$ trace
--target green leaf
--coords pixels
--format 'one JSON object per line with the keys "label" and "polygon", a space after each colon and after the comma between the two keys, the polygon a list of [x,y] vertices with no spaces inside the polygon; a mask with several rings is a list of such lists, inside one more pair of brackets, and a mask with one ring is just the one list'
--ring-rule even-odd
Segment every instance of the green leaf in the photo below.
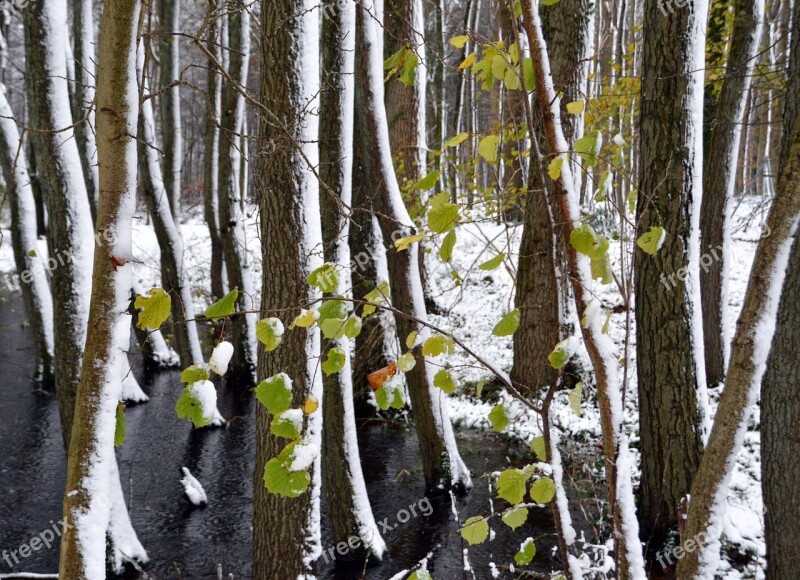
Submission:
{"label": "green leaf", "polygon": [[496,54],[492,59],[491,66],[492,74],[495,78],[500,79],[504,77],[506,70],[507,64],[504,55],[500,54]]}
{"label": "green leaf", "polygon": [[546,461],[546,449],[544,436],[538,436],[531,441],[530,446],[532,450],[540,461]]}
{"label": "green leaf", "polygon": [[500,519],[513,530],[514,530],[524,524],[527,520],[529,510],[524,507],[517,507],[505,512]]}
{"label": "green leaf", "polygon": [[495,269],[501,265],[506,255],[505,253],[501,253],[489,260],[479,265],[479,269],[486,271],[491,271]]}
{"label": "green leaf", "polygon": [[570,245],[578,252],[588,256],[594,251],[598,244],[597,236],[592,227],[586,224],[583,224],[578,227],[574,228],[570,234]]}
{"label": "green leaf", "polygon": [[395,248],[399,251],[403,251],[408,249],[413,243],[417,243],[424,239],[424,234],[418,234],[409,236],[397,239],[394,243]]}
{"label": "green leaf", "polygon": [[456,48],[460,49],[464,47],[469,38],[467,35],[459,35],[461,36],[456,36],[450,39],[450,44]]}
{"label": "green leaf", "polygon": [[137,326],[141,329],[150,330],[157,330],[169,317],[171,309],[171,297],[167,294],[163,288],[156,287],[149,290],[148,296],[137,295],[134,304],[135,308],[139,310]]}
{"label": "green leaf", "polygon": [[523,72],[525,87],[526,91],[530,91],[534,90],[536,84],[535,81],[535,70],[532,59],[530,57],[526,57],[523,61]]}
{"label": "green leaf", "polygon": [[434,379],[433,381],[434,385],[449,395],[455,391],[456,387],[455,381],[447,370],[441,369],[434,375]]}
{"label": "green leaf", "polygon": [[417,570],[410,575],[407,580],[433,580],[431,575],[428,570]]}
{"label": "green leaf", "polygon": [[551,365],[554,369],[560,369],[570,360],[572,352],[570,352],[568,339],[565,339],[557,344],[552,352],[548,355],[548,359]]}
{"label": "green leaf", "polygon": [[517,308],[503,316],[499,322],[495,325],[492,331],[493,335],[500,337],[513,335],[519,327],[521,314],[519,309]]}
{"label": "green leaf", "polygon": [[401,83],[409,87],[413,87],[415,82],[415,75],[419,60],[418,56],[414,53],[409,51],[403,66],[402,71],[398,77]]}
{"label": "green leaf", "polygon": [[301,309],[300,313],[293,321],[290,326],[290,330],[295,327],[307,328],[312,326],[319,318],[319,311],[312,309],[309,310]]}
{"label": "green leaf", "polygon": [[416,364],[416,360],[412,352],[407,352],[400,356],[397,361],[397,365],[398,369],[402,372],[408,372],[413,369]]}
{"label": "green leaf", "polygon": [[648,254],[655,255],[662,244],[666,236],[664,228],[657,226],[652,226],[649,231],[643,234],[638,238],[636,243],[638,247]]}
{"label": "green leaf", "polygon": [[501,433],[509,424],[509,420],[504,407],[502,404],[498,404],[489,412],[488,418],[494,430]]}
{"label": "green leaf", "polygon": [[573,389],[571,389],[568,395],[568,399],[570,404],[570,408],[579,416],[582,416],[581,401],[584,384],[581,380]]}
{"label": "green leaf", "polygon": [[512,68],[508,68],[505,72],[503,79],[503,81],[507,89],[511,91],[516,91],[520,89],[522,85],[519,74],[518,70]]}
{"label": "green leaf", "polygon": [[445,148],[454,147],[458,146],[469,138],[470,134],[466,132],[462,132],[452,137],[445,142],[444,145]]}
{"label": "green leaf", "polygon": [[401,409],[404,407],[405,403],[403,395],[403,389],[399,386],[387,386],[388,381],[375,391],[376,402],[381,410],[386,410],[390,408]]}
{"label": "green leaf", "polygon": [[526,484],[529,477],[523,470],[513,468],[509,468],[500,473],[497,482],[497,492],[499,497],[514,505],[521,503],[526,493]]}
{"label": "green leaf", "polygon": [[433,188],[439,180],[440,173],[438,170],[434,170],[418,181],[414,184],[413,188],[420,190],[427,190]]}
{"label": "green leaf", "polygon": [[573,150],[580,155],[584,163],[591,166],[596,160],[596,158],[600,151],[601,139],[599,131],[595,130],[588,133],[583,137],[575,141]]}
{"label": "green leaf", "polygon": [[202,404],[195,394],[194,385],[199,383],[193,383],[184,387],[176,404],[176,411],[179,418],[186,418],[196,427],[202,427],[210,424],[214,418],[213,410],[204,409]]}
{"label": "green leaf", "polygon": [[552,159],[548,165],[548,175],[552,180],[556,180],[560,178],[563,165],[563,157],[557,156]]}
{"label": "green leaf", "polygon": [[369,303],[363,306],[362,317],[370,316],[376,309],[375,304],[379,304],[389,299],[390,295],[390,290],[388,282],[384,281],[379,284],[376,288],[369,292],[364,296],[364,300]]}
{"label": "green leaf", "polygon": [[292,402],[292,380],[284,373],[279,373],[259,383],[255,390],[255,394],[258,401],[266,407],[270,414],[277,415],[289,409]]}
{"label": "green leaf", "polygon": [[475,516],[466,520],[461,530],[461,536],[471,545],[481,544],[488,538],[489,530],[489,525],[485,518],[481,516]]}
{"label": "green leaf", "polygon": [[422,349],[423,355],[434,357],[444,354],[454,354],[454,343],[452,339],[440,334],[436,334],[428,338],[424,343]]}
{"label": "green leaf", "polygon": [[312,286],[317,288],[325,293],[334,293],[338,289],[340,278],[340,273],[336,268],[334,264],[326,263],[311,272],[306,278],[306,281]]}
{"label": "green leaf", "polygon": [[125,404],[121,402],[117,406],[116,413],[114,443],[115,447],[121,446],[126,438],[126,430],[124,410]]}
{"label": "green leaf", "polygon": [[353,339],[359,336],[362,329],[362,319],[354,314],[348,318],[344,328],[344,333],[348,338]]}
{"label": "green leaf", "polygon": [[341,347],[334,347],[329,350],[326,360],[321,364],[322,371],[329,376],[340,371],[345,366],[346,358],[346,351]]}
{"label": "green leaf", "polygon": [[283,437],[292,440],[299,438],[302,426],[302,410],[298,409],[290,409],[274,416],[270,426],[271,433],[279,437]]}
{"label": "green leaf", "polygon": [[311,483],[311,477],[307,471],[295,471],[291,472],[284,466],[284,462],[277,457],[269,460],[265,466],[264,479],[265,486],[269,492],[285,497],[292,498],[298,497],[304,493]]}
{"label": "green leaf", "polygon": [[436,233],[443,233],[451,229],[456,225],[459,216],[460,208],[459,204],[447,203],[443,203],[437,207],[431,208],[428,213],[428,226],[430,230]]}
{"label": "green leaf", "polygon": [[443,262],[449,262],[452,260],[453,250],[457,240],[456,235],[456,229],[452,229],[445,235],[440,248],[439,255]]}
{"label": "green leaf", "polygon": [[222,298],[208,307],[204,312],[204,316],[212,320],[215,320],[229,316],[235,312],[235,304],[239,293],[238,289],[234,289]]}
{"label": "green leaf", "polygon": [[613,280],[613,276],[612,267],[608,255],[604,255],[598,258],[591,258],[590,265],[591,274],[593,279],[600,279],[602,284],[610,284]]}
{"label": "green leaf", "polygon": [[[535,545],[532,538],[528,538],[525,542],[523,542],[518,552],[514,557],[515,563],[519,566],[523,566],[529,564],[533,559],[536,553]],[[542,0],[542,4],[546,1],[554,3],[553,0]]]}
{"label": "green leaf", "polygon": [[202,364],[197,364],[189,366],[181,372],[181,382],[189,384],[200,381],[210,379],[210,373],[207,365],[204,363]]}
{"label": "green leaf", "polygon": [[552,479],[548,477],[541,477],[532,484],[530,488],[530,496],[533,501],[539,504],[548,504],[554,497],[556,488]]}
{"label": "green leaf", "polygon": [[280,319],[273,317],[259,320],[256,325],[256,339],[263,344],[267,352],[273,351],[281,344],[284,331],[284,326]]}
{"label": "green leaf", "polygon": [[347,318],[348,315],[346,302],[342,300],[335,299],[333,300],[325,300],[319,309],[319,317],[318,322],[322,322],[329,319],[336,319],[342,321]]}
{"label": "green leaf", "polygon": [[342,338],[345,335],[346,319],[329,318],[323,321],[320,321],[318,325],[325,339],[332,340],[337,340]]}
{"label": "green leaf", "polygon": [[498,157],[498,151],[499,137],[496,135],[488,135],[480,140],[478,147],[478,152],[488,163],[492,164],[496,162]]}

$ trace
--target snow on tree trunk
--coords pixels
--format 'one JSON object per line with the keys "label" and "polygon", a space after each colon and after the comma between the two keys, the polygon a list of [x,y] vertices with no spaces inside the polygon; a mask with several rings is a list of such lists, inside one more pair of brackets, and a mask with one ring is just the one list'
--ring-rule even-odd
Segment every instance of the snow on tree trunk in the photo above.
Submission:
{"label": "snow on tree trunk", "polygon": [[[394,240],[412,235],[415,227],[405,207],[393,167],[383,95],[382,59],[377,46],[372,2],[360,4],[357,13],[359,38],[356,60],[357,90],[362,96],[369,134],[371,138],[371,163],[379,185],[374,201],[385,240]],[[417,363],[406,375],[413,413],[422,457],[426,486],[431,489],[454,489],[466,492],[471,486],[470,474],[459,454],[448,411],[446,394],[433,385],[434,367],[425,360],[420,345],[413,350]],[[402,342],[413,330],[423,339],[429,335],[429,329],[423,324],[427,319],[419,269],[418,244],[412,244],[407,250],[400,252],[392,246],[387,252],[391,297],[394,307],[416,320],[400,315],[394,316],[398,335]]]}
{"label": "snow on tree trunk", "polygon": [[98,237],[95,250],[89,322],[91,330],[86,339],[83,370],[77,397],[77,414],[68,458],[67,483],[64,499],[65,518],[71,523],[62,536],[59,576],[63,578],[94,580],[105,577],[105,550],[106,532],[110,527],[118,549],[132,550],[127,556],[147,559],[126,518],[120,517],[124,508],[114,450],[116,409],[121,396],[121,369],[129,344],[131,318],[128,309],[132,279],[132,223],[135,206],[137,168],[136,133],[139,98],[136,70],[136,46],[139,10],[138,0],[109,0],[105,5],[101,26],[98,74],[98,159],[101,195],[96,230],[108,233]]}
{"label": "snow on tree trunk", "polygon": [[[164,185],[158,158],[159,154],[155,138],[155,129],[151,98],[142,103],[139,121],[140,133],[140,162],[143,179],[143,188],[161,251],[161,268],[162,284],[171,296],[173,327],[176,347],[183,367],[203,363],[203,357],[197,327],[194,321],[195,315],[191,287],[184,270],[183,239],[173,217]],[[139,75],[144,62],[144,47],[139,45]],[[148,90],[145,82],[145,93]]]}
{"label": "snow on tree trunk", "polygon": [[[164,92],[162,110],[163,116],[162,131],[164,150],[164,185],[174,221],[178,224],[180,217],[180,207],[183,153],[183,142],[181,118],[180,86],[176,84]],[[161,76],[162,85],[167,86],[180,80],[180,37],[174,33],[180,32],[181,0],[160,0],[160,16],[162,49],[160,54]]]}
{"label": "snow on tree trunk", "polygon": [[[255,293],[247,248],[240,175],[241,167],[240,135],[243,131],[245,108],[245,99],[231,80],[226,78],[223,84],[219,168],[219,229],[225,256],[229,284],[231,288],[238,288],[237,310],[249,313],[232,318],[228,323],[232,329],[234,354],[231,364],[231,379],[245,386],[256,384],[257,344],[255,333],[256,318],[254,301]],[[230,56],[228,74],[239,87],[246,87],[250,50],[250,13],[248,7],[240,6],[228,15]]]}
{"label": "snow on tree trunk", "polygon": [[[322,190],[320,194],[321,215],[325,260],[347,270],[350,264],[348,208],[352,206],[352,187],[354,100],[355,3],[348,2],[323,22],[323,75],[320,118],[320,176]],[[377,527],[366,490],[361,466],[356,430],[350,350],[348,339],[326,341],[322,349],[343,348],[345,364],[340,371],[323,377],[323,432],[322,463],[323,487],[328,501],[333,543],[348,542],[355,532],[361,540],[360,545],[346,554],[346,559],[362,561],[370,555],[380,559],[387,548]],[[336,295],[346,295],[350,286],[346,276],[341,276]]]}
{"label": "snow on tree trunk", "polygon": [[[258,162],[253,177],[254,191],[259,202],[263,261],[262,311],[281,316],[286,327],[302,305],[320,297],[306,281],[306,275],[323,264],[318,182],[312,171],[318,164],[318,121],[316,114],[319,84],[319,14],[314,0],[263,0],[261,10],[262,62],[271,64],[262,68],[260,99],[265,108],[259,111],[258,150],[253,153]],[[270,416],[264,405],[259,405],[256,414],[256,461],[254,478],[253,555],[253,578],[313,578],[314,563],[320,554],[320,461],[318,456],[310,465],[310,486],[300,497],[289,498],[269,493],[263,479],[266,463],[282,451],[287,441],[270,433]],[[320,332],[316,325],[309,329],[298,327],[286,332],[279,348],[271,353],[259,352],[259,376],[267,378],[285,371],[293,381],[293,407],[297,408],[310,396],[322,399],[322,382],[319,368]],[[322,411],[318,409],[305,418],[304,439],[318,449],[321,441]]]}
{"label": "snow on tree trunk", "polygon": [[33,337],[34,347],[34,380],[46,388],[52,388],[54,381],[53,303],[43,258],[38,254],[36,212],[36,207],[24,150],[13,113],[6,98],[6,87],[0,83],[0,165],[5,176],[11,216],[11,230],[13,251],[21,289]]}
{"label": "snow on tree trunk", "polygon": [[[639,541],[634,499],[631,481],[632,464],[628,449],[627,437],[623,429],[623,408],[618,375],[618,362],[614,354],[612,341],[602,330],[600,316],[588,317],[580,327],[595,373],[600,411],[609,505],[611,509],[617,576],[621,579],[645,579],[643,555]],[[523,24],[530,44],[536,79],[536,99],[542,115],[549,148],[564,159],[560,175],[554,182],[554,200],[559,217],[564,224],[565,241],[579,222],[578,199],[567,154],[568,146],[561,127],[560,116],[560,100],[556,94],[550,72],[548,50],[543,37],[538,10],[530,0],[522,0]],[[593,284],[588,257],[578,253],[568,245],[569,276],[572,282],[578,316],[582,319],[592,298]]]}
{"label": "snow on tree trunk", "polygon": [[85,340],[92,280],[91,259],[94,242],[88,196],[81,168],[80,158],[74,135],[67,83],[66,40],[67,0],[34,0],[24,11],[28,103],[30,114],[31,140],[36,151],[37,168],[49,219],[48,253],[58,266],[52,270],[53,303],[58,305],[53,315],[56,389],[65,448],[68,449]]}

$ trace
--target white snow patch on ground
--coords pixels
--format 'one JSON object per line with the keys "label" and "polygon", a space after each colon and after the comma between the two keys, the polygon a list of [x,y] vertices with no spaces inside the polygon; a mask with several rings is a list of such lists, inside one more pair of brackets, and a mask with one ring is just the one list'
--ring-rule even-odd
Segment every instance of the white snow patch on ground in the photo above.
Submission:
{"label": "white snow patch on ground", "polygon": [[184,487],[185,494],[192,504],[199,506],[208,504],[208,499],[205,490],[199,481],[193,476],[188,468],[182,466],[182,471],[185,477],[179,481]]}

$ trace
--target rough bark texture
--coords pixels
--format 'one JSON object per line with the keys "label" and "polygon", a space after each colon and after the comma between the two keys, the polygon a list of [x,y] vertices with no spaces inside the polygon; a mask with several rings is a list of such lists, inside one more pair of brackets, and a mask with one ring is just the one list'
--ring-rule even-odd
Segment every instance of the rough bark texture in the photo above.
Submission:
{"label": "rough bark texture", "polygon": [[703,349],[694,333],[694,316],[699,316],[699,306],[696,302],[698,256],[691,255],[699,236],[696,207],[701,201],[693,196],[698,191],[702,150],[696,136],[701,129],[693,115],[694,97],[702,87],[698,78],[686,72],[697,68],[692,39],[693,19],[707,17],[693,4],[678,10],[667,19],[656,1],[645,6],[640,133],[641,161],[637,214],[637,238],[655,226],[663,227],[667,233],[664,242],[654,257],[636,248],[634,277],[635,291],[636,335],[642,473],[638,504],[642,538],[654,552],[660,549],[668,531],[677,525],[681,500],[688,493],[703,451],[703,402],[705,389],[702,360],[696,360]]}
{"label": "rough bark texture", "polygon": [[[800,218],[800,129],[800,38],[792,37],[779,173],[775,197],[767,221],[770,234],[759,241],[732,346],[726,381],[704,456],[691,490],[691,502],[684,536],[690,538],[701,532],[707,535],[707,548],[687,554],[678,564],[678,578],[704,578],[717,569],[722,513],[736,454],[746,431],[752,405],[756,402],[765,369],[769,369],[764,385],[762,481],[766,511],[768,576],[779,579],[795,577],[797,568],[797,548],[792,539],[797,527],[797,519],[787,519],[798,513],[796,486],[797,457],[789,457],[799,441],[793,435],[798,427],[790,419],[796,412],[796,381],[792,380],[796,362],[796,328],[792,313],[797,303],[792,303],[797,291],[796,249],[791,251]],[[795,30],[800,20],[800,4],[795,4],[793,14]],[[767,362],[768,348],[771,341],[775,350],[771,360]],[[780,315],[773,343],[773,325],[779,311]],[[784,310],[778,311],[779,296]],[[784,285],[787,265],[790,273]],[[784,529],[776,522],[788,522]],[[788,497],[781,490],[791,489]],[[781,466],[781,457],[788,462]]]}
{"label": "rough bark texture", "polygon": [[[313,0],[265,0],[262,4],[262,62],[271,64],[262,70],[260,100],[266,109],[260,111],[253,187],[260,207],[263,261],[262,312],[280,316],[287,327],[300,307],[319,296],[306,282],[306,276],[322,263],[317,181],[307,163],[317,164],[317,121],[312,117],[317,105],[313,100],[318,91],[318,48],[316,35],[319,13],[312,9]],[[319,460],[312,467],[312,484],[308,491],[293,500],[267,492],[263,479],[265,464],[285,447],[287,441],[271,434],[269,412],[260,404],[257,408],[253,535],[253,577],[257,579],[292,578],[313,574],[314,562],[319,554]],[[271,353],[259,352],[259,377],[269,377],[284,371],[293,379],[293,407],[299,407],[311,393],[321,399],[321,382],[318,368],[319,330],[298,327],[287,331],[279,348]],[[321,409],[305,420],[306,438],[319,438],[321,426]]]}
{"label": "rough bark texture", "polygon": [[[182,174],[183,149],[180,99],[180,87],[176,85],[163,93],[160,109],[163,115],[162,124],[162,136],[164,151],[164,163],[163,167],[164,183],[173,217],[177,224],[180,217],[180,205]],[[179,41],[180,37],[171,33],[180,31],[181,0],[160,0],[161,48],[160,58],[161,78],[162,85],[166,86],[179,80],[180,72],[180,48]]]}
{"label": "rough bark texture", "polygon": [[[251,312],[255,310],[253,285],[249,257],[247,253],[243,206],[243,194],[240,177],[241,165],[240,137],[243,127],[245,100],[234,83],[227,79],[223,81],[219,161],[219,225],[229,286],[238,289],[237,308],[240,312]],[[232,331],[231,341],[234,347],[234,352],[229,369],[229,379],[245,387],[256,383],[256,349],[255,326],[258,316],[253,313],[236,316],[228,322]],[[229,47],[231,51],[228,74],[239,86],[246,87],[250,48],[249,31],[250,15],[246,8],[230,6],[233,11],[228,14]]]}
{"label": "rough bark texture", "polygon": [[[132,279],[132,249],[131,230],[136,194],[136,143],[134,139],[138,106],[138,93],[135,74],[136,38],[139,8],[139,0],[109,0],[105,4],[100,37],[100,56],[98,80],[98,161],[100,181],[100,202],[96,231],[114,232],[110,239],[100,235],[95,250],[89,325],[92,330],[87,337],[83,373],[77,395],[78,405],[68,460],[64,513],[71,525],[62,535],[59,577],[80,580],[94,580],[105,577],[105,537],[107,525],[98,524],[104,520],[108,522],[114,508],[109,498],[119,484],[114,447],[115,414],[121,393],[120,366],[126,359],[131,320],[127,310]],[[115,258],[129,261],[120,266]]]}
{"label": "rough bark texture", "polygon": [[[729,253],[730,237],[728,224],[738,158],[742,119],[754,61],[754,55],[759,41],[764,9],[763,0],[737,0],[735,7],[735,21],[731,43],[731,50],[718,103],[714,108],[715,117],[710,129],[709,153],[705,163],[703,195],[701,210],[701,236],[700,253],[709,257],[702,261],[700,275],[707,384],[712,387],[724,381],[725,364],[729,347],[726,328],[727,312],[727,264],[730,258]],[[712,250],[720,259],[713,259]]]}
{"label": "rough bark texture", "polygon": [[24,11],[28,100],[30,114],[31,140],[36,151],[37,168],[49,219],[48,247],[50,256],[58,260],[59,266],[53,270],[51,279],[54,305],[55,376],[63,439],[68,448],[85,339],[91,281],[86,275],[93,248],[91,217],[79,156],[72,128],[66,73],[64,26],[56,20],[67,13],[65,0],[34,0]]}

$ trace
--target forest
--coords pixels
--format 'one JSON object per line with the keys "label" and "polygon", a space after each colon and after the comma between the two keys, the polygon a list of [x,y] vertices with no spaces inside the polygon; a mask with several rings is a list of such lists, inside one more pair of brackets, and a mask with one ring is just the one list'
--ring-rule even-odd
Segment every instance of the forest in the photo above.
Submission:
{"label": "forest", "polygon": [[0,578],[277,580],[298,579],[795,580],[800,571],[800,329],[800,2],[793,0],[0,0]]}

